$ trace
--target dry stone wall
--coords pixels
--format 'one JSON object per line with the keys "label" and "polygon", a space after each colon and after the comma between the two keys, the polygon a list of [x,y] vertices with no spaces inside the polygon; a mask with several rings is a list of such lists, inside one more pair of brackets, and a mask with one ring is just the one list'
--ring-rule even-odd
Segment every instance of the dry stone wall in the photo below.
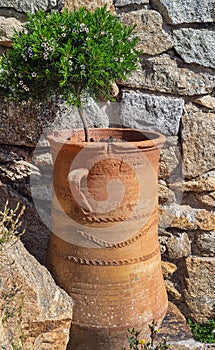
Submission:
{"label": "dry stone wall", "polygon": [[[102,0],[98,3],[94,0],[66,0],[65,5],[70,8],[76,8],[82,4],[92,8],[105,4],[120,17],[123,23],[136,23],[139,39],[139,48],[143,51],[142,61],[136,72],[124,82],[117,82],[120,89],[121,100],[115,104],[101,103],[100,108],[91,100],[88,117],[91,127],[98,126],[103,127],[117,125],[129,126],[135,128],[156,130],[166,135],[167,141],[161,153],[159,180],[160,202],[160,240],[165,272],[166,284],[170,299],[181,308],[186,316],[190,316],[198,322],[203,322],[214,316],[214,286],[215,243],[214,239],[215,225],[215,90],[215,7],[213,0],[186,0],[182,1],[162,0]],[[22,109],[1,100],[0,107],[0,192],[6,194],[13,204],[16,200],[29,205],[23,225],[28,229],[23,241],[28,249],[40,262],[44,263],[47,239],[49,230],[39,218],[32,202],[28,176],[33,172],[35,180],[47,184],[41,192],[36,192],[45,213],[50,200],[49,179],[50,156],[47,144],[44,139],[40,140],[41,133],[60,128],[79,127],[76,117],[67,107],[63,106],[57,116],[49,105],[44,111],[37,106],[26,106]],[[26,11],[35,12],[40,8],[47,12],[53,9],[61,9],[63,5],[61,1],[52,1],[28,0],[18,1],[2,0],[0,6],[0,41],[9,40],[13,27],[19,28],[25,20]],[[39,140],[40,144],[35,155],[34,148]],[[5,46],[1,45],[1,52],[5,51]]]}

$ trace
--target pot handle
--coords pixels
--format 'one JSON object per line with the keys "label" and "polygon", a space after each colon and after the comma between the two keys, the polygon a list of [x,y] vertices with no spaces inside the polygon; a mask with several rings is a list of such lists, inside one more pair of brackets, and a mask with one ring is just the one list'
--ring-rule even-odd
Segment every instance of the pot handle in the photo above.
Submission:
{"label": "pot handle", "polygon": [[[85,190],[87,186],[86,182],[89,171],[87,168],[79,168],[73,170],[69,172],[68,176],[69,186],[70,184],[70,189],[74,198],[78,204],[79,204],[82,209],[85,209],[91,213],[93,210],[87,199],[84,194],[84,191],[86,194],[86,190]],[[82,192],[82,188],[83,186],[83,190]]]}

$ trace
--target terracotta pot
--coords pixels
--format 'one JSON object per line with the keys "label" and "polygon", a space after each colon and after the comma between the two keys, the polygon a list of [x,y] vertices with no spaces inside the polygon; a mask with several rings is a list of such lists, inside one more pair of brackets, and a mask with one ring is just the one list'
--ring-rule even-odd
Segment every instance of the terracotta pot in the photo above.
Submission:
{"label": "terracotta pot", "polygon": [[52,230],[48,247],[47,264],[57,283],[68,292],[74,301],[73,325],[68,349],[81,350],[118,350],[127,345],[127,329],[133,327],[139,330],[143,328],[143,336],[147,335],[149,323],[153,320],[161,322],[167,310],[167,297],[163,281],[157,230],[158,223],[157,202],[157,178],[159,150],[164,141],[164,137],[157,133],[127,129],[91,129],[90,133],[95,142],[83,142],[84,135],[82,130],[56,132],[49,136],[54,163],[53,184],[54,189],[52,205]]}

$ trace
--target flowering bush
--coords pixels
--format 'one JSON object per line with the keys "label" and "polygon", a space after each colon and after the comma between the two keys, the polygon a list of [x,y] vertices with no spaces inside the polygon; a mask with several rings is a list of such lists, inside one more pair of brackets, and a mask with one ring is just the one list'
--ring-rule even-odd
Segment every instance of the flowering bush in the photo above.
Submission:
{"label": "flowering bush", "polygon": [[0,84],[4,92],[20,101],[30,99],[43,101],[53,95],[60,96],[69,103],[81,107],[81,97],[83,93],[89,92],[91,96],[111,98],[111,84],[117,79],[125,79],[127,75],[136,69],[139,54],[135,48],[137,40],[134,34],[134,26],[123,26],[118,18],[109,12],[104,6],[92,12],[82,8],[76,11],[68,12],[65,8],[63,12],[54,11],[47,14],[40,10],[35,14],[28,15],[28,20],[22,31],[14,33],[12,38],[13,44],[13,49],[3,56],[0,65]]}

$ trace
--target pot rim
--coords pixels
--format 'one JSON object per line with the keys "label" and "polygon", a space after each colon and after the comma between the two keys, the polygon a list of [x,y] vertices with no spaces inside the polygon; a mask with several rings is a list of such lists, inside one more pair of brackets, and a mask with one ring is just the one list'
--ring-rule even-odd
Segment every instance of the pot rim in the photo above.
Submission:
{"label": "pot rim", "polygon": [[[97,132],[101,134],[105,131],[121,134],[123,137],[123,134],[133,134],[133,138],[130,140],[125,140],[127,144],[135,145],[135,147],[140,148],[154,148],[158,149],[162,147],[166,140],[165,136],[157,132],[153,131],[145,130],[130,128],[89,128],[89,132]],[[51,145],[52,144],[68,145],[72,145],[74,144],[81,147],[89,146],[90,147],[96,147],[101,145],[105,145],[103,141],[86,142],[84,141],[74,140],[74,138],[79,136],[83,138],[84,136],[84,129],[64,129],[59,131],[57,130],[46,136]],[[122,145],[122,142],[113,141],[112,143],[118,146]],[[139,136],[137,141],[135,140],[134,133]],[[143,139],[141,140],[139,139],[142,134]]]}

